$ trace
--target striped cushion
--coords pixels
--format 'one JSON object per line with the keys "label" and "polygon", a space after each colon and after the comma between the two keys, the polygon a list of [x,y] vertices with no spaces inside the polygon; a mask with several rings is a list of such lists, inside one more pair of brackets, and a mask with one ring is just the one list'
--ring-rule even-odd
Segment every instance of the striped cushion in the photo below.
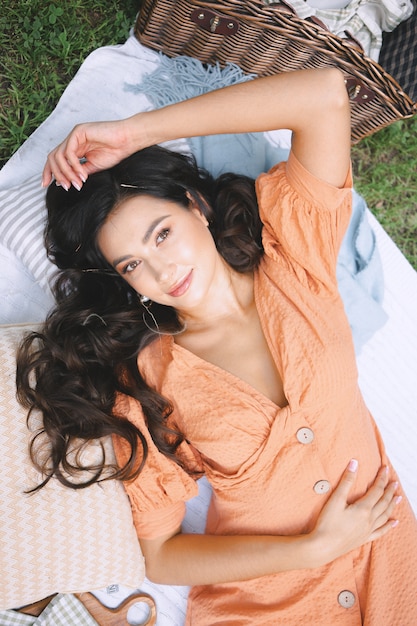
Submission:
{"label": "striped cushion", "polygon": [[0,191],[0,242],[14,253],[33,276],[35,280],[44,290],[48,291],[50,278],[54,274],[55,266],[48,260],[43,242],[43,236],[46,216],[45,199],[46,190],[41,187],[40,176],[38,175],[29,179],[25,184],[9,189]]}

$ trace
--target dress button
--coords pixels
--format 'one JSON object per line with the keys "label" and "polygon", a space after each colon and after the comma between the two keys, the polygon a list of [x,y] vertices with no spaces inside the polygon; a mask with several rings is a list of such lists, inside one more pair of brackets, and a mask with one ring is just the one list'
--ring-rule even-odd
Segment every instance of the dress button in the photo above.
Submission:
{"label": "dress button", "polygon": [[320,480],[315,483],[313,488],[316,494],[322,494],[327,493],[330,489],[330,485],[329,481],[325,480]]}
{"label": "dress button", "polygon": [[344,608],[350,608],[355,604],[356,600],[355,596],[351,591],[347,590],[344,590],[338,594],[338,603]]}
{"label": "dress button", "polygon": [[296,437],[299,442],[303,444],[308,444],[312,442],[314,438],[314,433],[311,429],[307,427],[304,427],[299,429],[296,433]]}

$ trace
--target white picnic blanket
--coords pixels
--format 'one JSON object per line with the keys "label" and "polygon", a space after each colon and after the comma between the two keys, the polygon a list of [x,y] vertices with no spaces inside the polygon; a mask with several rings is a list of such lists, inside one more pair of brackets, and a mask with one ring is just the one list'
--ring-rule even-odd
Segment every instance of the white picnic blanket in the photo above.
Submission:
{"label": "white picnic blanket", "polygon": [[[417,512],[417,464],[415,460],[417,445],[417,376],[415,363],[417,359],[417,274],[379,224],[366,208],[366,214],[375,235],[383,270],[384,288],[382,307],[388,319],[367,341],[358,357],[361,387],[384,438],[388,452],[398,472],[406,493]],[[92,120],[120,119],[151,106],[145,94],[125,87],[140,83],[143,77],[157,68],[160,61],[159,55],[143,47],[132,35],[124,45],[101,48],[91,54],[68,87],[53,113],[25,143],[0,172],[0,193],[20,186],[24,192],[29,179],[35,180],[39,175],[39,190],[36,202],[42,201],[40,186],[40,174],[48,152],[65,137],[76,123]],[[19,316],[24,315],[26,321],[37,321],[43,318],[52,303],[47,289],[42,288],[29,269],[31,258],[30,247],[25,256],[19,255],[19,249],[8,245],[0,245],[0,310],[9,316],[2,322],[24,321]],[[155,597],[158,608],[158,626],[181,626],[184,622],[187,588],[154,585],[146,581],[142,589]],[[210,491],[203,479],[201,486],[201,495],[189,503],[185,526],[191,532],[200,532],[204,526],[204,518]],[[129,591],[115,585],[112,589],[99,591],[98,595],[107,603],[118,603]],[[272,138],[284,149],[288,147],[288,132]],[[189,145],[183,140],[170,147],[187,151]]]}

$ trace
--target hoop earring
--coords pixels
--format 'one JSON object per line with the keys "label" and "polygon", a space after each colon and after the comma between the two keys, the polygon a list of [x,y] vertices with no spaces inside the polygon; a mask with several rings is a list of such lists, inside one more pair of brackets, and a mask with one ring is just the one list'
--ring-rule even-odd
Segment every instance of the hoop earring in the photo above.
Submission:
{"label": "hoop earring", "polygon": [[[143,322],[148,329],[153,333],[159,335],[177,335],[183,333],[186,329],[186,323],[182,328],[177,331],[168,332],[160,330],[158,323],[155,317],[150,309],[152,302],[149,297],[143,295],[139,295],[139,300],[144,309],[142,316]],[[146,319],[146,312],[151,319],[153,323],[154,327],[150,326]]]}

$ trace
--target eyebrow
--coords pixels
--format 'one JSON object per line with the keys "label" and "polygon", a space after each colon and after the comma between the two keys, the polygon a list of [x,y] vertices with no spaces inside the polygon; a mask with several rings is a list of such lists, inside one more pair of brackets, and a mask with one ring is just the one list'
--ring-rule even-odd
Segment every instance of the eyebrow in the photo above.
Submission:
{"label": "eyebrow", "polygon": [[[148,242],[153,232],[158,225],[165,219],[170,216],[168,214],[167,215],[161,216],[152,221],[145,233],[141,243],[145,244]],[[124,255],[113,260],[112,265],[115,268],[122,262],[130,259],[132,255],[128,254],[129,255]]]}
{"label": "eyebrow", "polygon": [[150,225],[147,230],[142,240],[142,244],[146,244],[151,236],[154,230],[158,225],[161,222],[168,217],[170,216],[168,215],[164,215],[164,216],[156,218]]}

